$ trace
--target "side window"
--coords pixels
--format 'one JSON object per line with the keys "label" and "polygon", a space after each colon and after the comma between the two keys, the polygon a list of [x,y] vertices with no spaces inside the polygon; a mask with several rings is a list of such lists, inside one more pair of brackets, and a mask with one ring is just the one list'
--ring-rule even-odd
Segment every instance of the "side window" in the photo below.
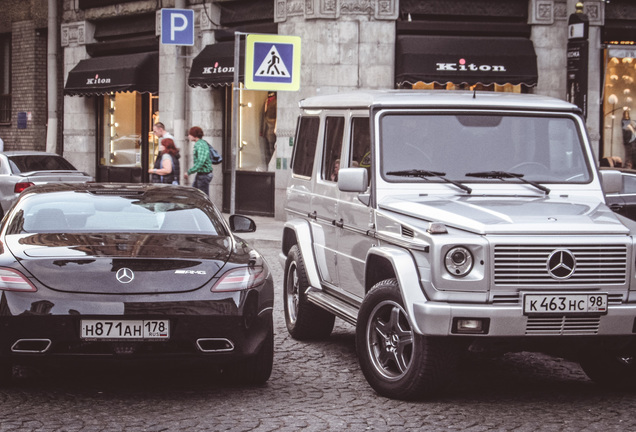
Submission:
{"label": "side window", "polygon": [[336,182],[338,178],[338,173],[340,166],[340,158],[344,133],[344,129],[345,121],[344,117],[326,117],[325,129],[324,148],[322,166],[322,177],[324,180]]}
{"label": "side window", "polygon": [[306,116],[299,119],[294,152],[291,165],[293,174],[310,178],[312,174],[315,154],[320,123],[320,117],[310,117]]}
{"label": "side window", "polygon": [[636,194],[636,177],[631,175],[624,175],[622,176],[623,180],[623,188],[622,193],[627,194]]}
{"label": "side window", "polygon": [[365,117],[356,117],[352,119],[351,148],[349,154],[350,154],[349,167],[362,167],[366,168],[369,176],[369,181],[371,178],[371,156],[370,151],[371,147],[369,118]]}

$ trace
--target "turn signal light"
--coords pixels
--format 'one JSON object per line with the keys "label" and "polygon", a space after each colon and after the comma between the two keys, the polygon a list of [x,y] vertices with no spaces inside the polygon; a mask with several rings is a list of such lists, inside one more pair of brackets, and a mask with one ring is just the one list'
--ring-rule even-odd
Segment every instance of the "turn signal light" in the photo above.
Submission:
{"label": "turn signal light", "polygon": [[15,291],[30,292],[34,292],[38,290],[32,283],[19,272],[11,269],[4,268],[0,268],[0,290]]}
{"label": "turn signal light", "polygon": [[20,193],[29,187],[34,185],[34,183],[30,182],[18,182],[20,183],[16,183],[14,187],[14,193]]}
{"label": "turn signal light", "polygon": [[231,270],[225,273],[216,283],[211,289],[211,291],[216,292],[239,291],[248,289],[262,284],[266,278],[266,272],[262,266],[251,266],[247,267],[242,267]]}

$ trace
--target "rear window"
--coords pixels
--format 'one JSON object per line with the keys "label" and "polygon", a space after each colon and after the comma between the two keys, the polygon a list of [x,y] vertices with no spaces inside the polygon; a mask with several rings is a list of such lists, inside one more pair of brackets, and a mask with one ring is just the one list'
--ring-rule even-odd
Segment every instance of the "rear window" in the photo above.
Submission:
{"label": "rear window", "polygon": [[62,170],[66,171],[71,170],[77,170],[74,166],[62,157],[54,155],[23,155],[19,156],[13,156],[9,157],[12,173],[20,173],[36,171],[57,171]]}
{"label": "rear window", "polygon": [[167,200],[165,194],[146,194],[140,197],[129,197],[106,195],[96,195],[84,192],[62,192],[36,195],[24,200],[21,206],[9,224],[8,234],[33,233],[90,233],[111,232],[126,233],[157,232],[214,235],[228,235],[217,211],[212,204],[202,200],[196,204],[185,196],[172,200]]}

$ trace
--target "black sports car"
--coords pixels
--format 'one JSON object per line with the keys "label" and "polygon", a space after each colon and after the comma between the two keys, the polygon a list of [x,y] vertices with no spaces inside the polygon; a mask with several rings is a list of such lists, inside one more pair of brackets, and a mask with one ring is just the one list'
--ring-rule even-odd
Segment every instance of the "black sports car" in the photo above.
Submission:
{"label": "black sports car", "polygon": [[51,184],[27,188],[4,219],[0,233],[0,371],[7,379],[14,364],[26,364],[30,362],[78,359],[82,362],[92,359],[130,359],[153,360],[166,357],[172,361],[192,359],[218,364],[220,369],[244,383],[256,384],[265,382],[270,376],[273,359],[273,282],[267,264],[259,253],[231,232],[252,232],[256,224],[249,218],[237,215],[230,216],[230,227],[207,197],[195,188],[167,185],[85,184]]}

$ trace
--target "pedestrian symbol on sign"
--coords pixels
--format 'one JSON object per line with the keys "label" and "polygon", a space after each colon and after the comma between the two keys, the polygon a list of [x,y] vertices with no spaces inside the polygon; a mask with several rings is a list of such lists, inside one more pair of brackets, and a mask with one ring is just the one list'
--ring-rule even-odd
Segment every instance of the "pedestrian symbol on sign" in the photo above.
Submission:
{"label": "pedestrian symbol on sign", "polygon": [[295,36],[266,35],[248,34],[246,38],[245,72],[245,88],[250,90],[287,91],[298,91],[300,84],[300,38]]}
{"label": "pedestrian symbol on sign", "polygon": [[279,53],[275,45],[272,45],[269,50],[269,54],[264,58],[256,72],[256,76],[284,77],[290,77],[290,74],[281,58]]}

